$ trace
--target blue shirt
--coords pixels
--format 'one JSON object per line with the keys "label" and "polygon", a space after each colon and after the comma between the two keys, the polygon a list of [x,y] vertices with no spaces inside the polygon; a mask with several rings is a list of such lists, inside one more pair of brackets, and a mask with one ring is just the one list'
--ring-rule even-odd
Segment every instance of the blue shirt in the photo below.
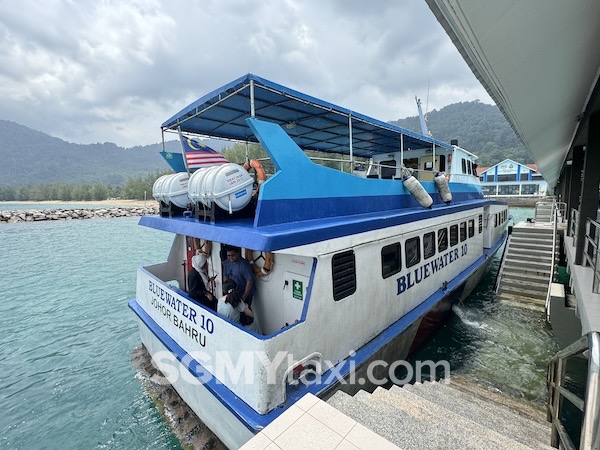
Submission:
{"label": "blue shirt", "polygon": [[239,295],[242,296],[246,288],[247,281],[252,280],[253,284],[248,296],[250,297],[254,294],[256,287],[254,280],[254,275],[250,264],[247,260],[240,257],[236,262],[228,261],[224,261],[224,276],[236,283],[236,290]]}

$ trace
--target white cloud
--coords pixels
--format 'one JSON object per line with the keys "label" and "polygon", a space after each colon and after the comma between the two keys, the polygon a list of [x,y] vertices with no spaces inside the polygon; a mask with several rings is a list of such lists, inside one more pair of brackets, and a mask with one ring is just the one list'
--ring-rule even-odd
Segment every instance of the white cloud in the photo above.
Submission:
{"label": "white cloud", "polygon": [[0,118],[14,121],[64,139],[83,143],[112,141],[124,147],[160,141],[160,124],[190,102],[210,91],[248,72],[382,120],[392,120],[416,114],[415,93],[425,101],[430,82],[429,109],[438,109],[450,103],[477,99],[492,103],[422,0],[377,2],[376,6],[362,0],[325,2],[314,0],[261,1],[231,0],[193,1],[141,0],[121,2],[115,0],[70,2],[65,0],[38,1],[0,2]]}

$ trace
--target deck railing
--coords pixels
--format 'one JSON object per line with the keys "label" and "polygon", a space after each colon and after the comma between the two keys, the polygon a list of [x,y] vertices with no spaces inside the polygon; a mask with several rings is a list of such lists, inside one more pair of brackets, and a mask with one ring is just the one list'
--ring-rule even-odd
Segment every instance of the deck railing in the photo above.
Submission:
{"label": "deck railing", "polygon": [[[597,220],[588,219],[586,222],[586,230],[583,257],[584,255],[583,265],[591,267],[593,271],[593,279],[592,292],[596,293],[600,293],[600,259],[599,255],[600,241],[600,224]],[[568,234],[573,238],[573,246],[577,249],[577,230],[579,219],[579,211],[576,209],[571,209],[571,226]]]}
{"label": "deck railing", "polygon": [[600,236],[600,225],[596,220],[588,219],[586,223],[586,232],[583,257],[584,255],[584,266],[590,266],[593,270],[593,283],[592,290],[595,294],[600,292],[600,260],[599,256]]}
{"label": "deck railing", "polygon": [[556,277],[555,272],[557,270],[556,261],[557,253],[556,249],[558,233],[558,223],[562,221],[560,210],[556,203],[553,208],[552,215],[553,232],[552,245],[552,253],[550,273],[550,282],[548,286],[545,305],[546,316],[546,320],[550,323],[550,303],[552,288],[552,283],[556,281]]}
{"label": "deck railing", "polygon": [[[579,449],[584,450],[596,450],[600,448],[600,334],[596,332],[590,332],[556,354],[549,363],[547,378],[548,386],[548,420],[552,423],[551,444],[554,448],[576,449],[565,428],[561,408],[562,402],[566,399],[583,412],[583,421],[580,438]],[[587,382],[583,399],[565,387],[566,371],[566,365],[567,359],[577,355],[581,355],[588,358]]]}

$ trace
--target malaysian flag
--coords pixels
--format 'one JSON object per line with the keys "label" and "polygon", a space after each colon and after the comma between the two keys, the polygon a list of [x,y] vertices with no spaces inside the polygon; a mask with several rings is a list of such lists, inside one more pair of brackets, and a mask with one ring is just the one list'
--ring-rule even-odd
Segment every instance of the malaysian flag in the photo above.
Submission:
{"label": "malaysian flag", "polygon": [[185,156],[184,160],[187,168],[190,173],[200,168],[214,166],[228,163],[227,159],[221,154],[197,140],[184,136],[181,132],[179,133],[183,151]]}

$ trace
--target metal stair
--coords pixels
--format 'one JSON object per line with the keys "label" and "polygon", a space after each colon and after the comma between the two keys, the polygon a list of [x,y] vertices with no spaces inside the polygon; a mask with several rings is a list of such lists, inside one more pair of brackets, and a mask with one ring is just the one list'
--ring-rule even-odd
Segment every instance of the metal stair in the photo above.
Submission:
{"label": "metal stair", "polygon": [[[557,249],[557,244],[553,236],[553,224],[547,220],[543,222],[527,223],[523,222],[514,226],[508,241],[496,288],[497,299],[502,302],[537,309],[544,309],[550,282],[554,280],[556,268],[553,264],[553,259]],[[535,216],[538,217],[538,209]],[[542,213],[541,217],[545,217]]]}
{"label": "metal stair", "polygon": [[544,421],[541,412],[534,414],[525,414],[526,408],[513,408],[491,401],[492,393],[479,388],[466,388],[460,385],[435,382],[426,382],[400,387],[395,385],[389,390],[379,387],[371,394],[365,391],[360,391],[353,397],[341,391],[336,392],[327,402],[345,414],[404,450],[419,449],[446,449],[450,448],[471,449],[550,449],[550,424]]}

